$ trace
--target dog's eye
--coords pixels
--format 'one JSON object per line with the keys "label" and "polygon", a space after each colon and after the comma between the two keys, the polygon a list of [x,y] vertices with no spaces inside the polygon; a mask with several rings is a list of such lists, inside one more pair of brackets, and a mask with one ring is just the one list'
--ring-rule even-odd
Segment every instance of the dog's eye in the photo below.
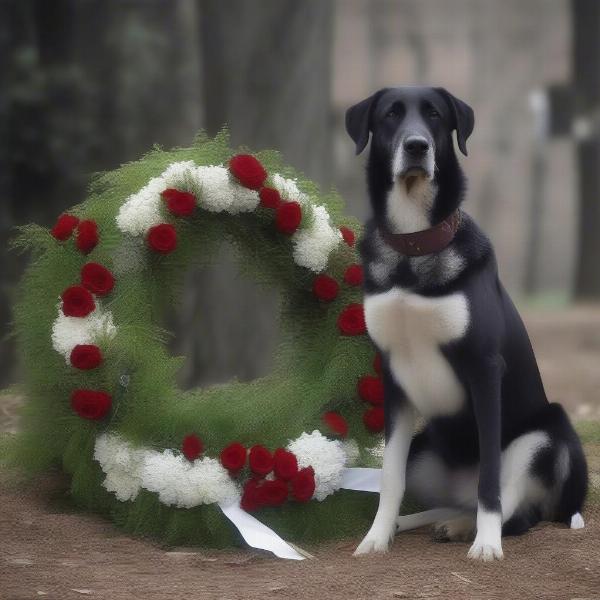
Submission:
{"label": "dog's eye", "polygon": [[427,116],[434,119],[437,119],[441,117],[440,113],[435,109],[434,108],[430,108],[427,112]]}
{"label": "dog's eye", "polygon": [[398,115],[398,111],[394,108],[393,108],[389,110],[386,115],[386,118],[396,118]]}

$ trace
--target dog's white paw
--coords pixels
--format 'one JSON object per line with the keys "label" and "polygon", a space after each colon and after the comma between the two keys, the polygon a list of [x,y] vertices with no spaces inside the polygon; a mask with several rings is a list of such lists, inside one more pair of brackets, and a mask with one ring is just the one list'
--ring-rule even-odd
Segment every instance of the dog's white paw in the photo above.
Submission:
{"label": "dog's white paw", "polygon": [[434,525],[434,532],[433,536],[435,541],[450,541],[454,542],[459,541],[463,542],[473,540],[475,532],[475,519],[471,516],[463,516],[439,522]]}
{"label": "dog's white paw", "polygon": [[491,543],[481,539],[477,536],[468,553],[468,558],[475,560],[480,560],[486,562],[497,560],[502,560],[504,556],[501,545],[500,543]]}
{"label": "dog's white paw", "polygon": [[373,533],[369,532],[359,545],[355,551],[354,556],[376,553],[383,553],[388,552],[391,544],[392,535],[385,533]]}

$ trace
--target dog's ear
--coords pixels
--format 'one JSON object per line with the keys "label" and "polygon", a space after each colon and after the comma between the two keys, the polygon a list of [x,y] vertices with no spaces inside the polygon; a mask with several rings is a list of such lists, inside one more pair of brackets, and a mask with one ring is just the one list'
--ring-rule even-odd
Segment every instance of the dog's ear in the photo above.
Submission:
{"label": "dog's ear", "polygon": [[356,144],[356,155],[360,154],[364,149],[368,143],[371,129],[371,118],[372,112],[380,96],[385,90],[382,89],[366,99],[351,107],[346,111],[345,120],[346,129],[349,135]]}
{"label": "dog's ear", "polygon": [[435,88],[445,99],[450,108],[455,121],[454,125],[456,129],[457,140],[460,151],[466,156],[467,154],[466,142],[473,130],[474,126],[474,113],[471,107],[467,104],[453,95],[443,88]]}

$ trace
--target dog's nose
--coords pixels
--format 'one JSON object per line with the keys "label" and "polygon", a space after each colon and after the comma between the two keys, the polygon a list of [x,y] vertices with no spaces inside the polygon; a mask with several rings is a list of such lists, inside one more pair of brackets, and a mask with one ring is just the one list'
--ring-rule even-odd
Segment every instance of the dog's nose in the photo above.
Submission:
{"label": "dog's nose", "polygon": [[415,156],[422,155],[426,153],[429,147],[429,143],[424,137],[413,135],[406,138],[403,145],[406,152],[410,154]]}

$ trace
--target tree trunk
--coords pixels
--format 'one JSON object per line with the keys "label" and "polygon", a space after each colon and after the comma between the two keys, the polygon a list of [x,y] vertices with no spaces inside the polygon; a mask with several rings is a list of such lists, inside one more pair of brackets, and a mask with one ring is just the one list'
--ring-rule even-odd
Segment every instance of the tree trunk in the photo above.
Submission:
{"label": "tree trunk", "polygon": [[[200,29],[205,128],[211,136],[227,124],[233,146],[244,145],[254,150],[273,148],[279,150],[286,161],[323,185],[331,185],[331,124],[330,83],[332,27],[332,4],[330,0],[263,0],[259,3],[249,0],[203,0],[201,4]],[[190,334],[177,347],[188,359],[185,383],[189,385],[227,380],[235,375],[244,381],[264,374],[270,369],[277,340],[277,298],[274,290],[265,291],[238,277],[230,254],[226,249],[219,264],[203,273],[191,275],[180,320],[184,324],[199,322],[196,335]]]}
{"label": "tree trunk", "polygon": [[578,246],[578,260],[576,269],[575,290],[576,298],[582,300],[600,299],[600,171],[600,134],[598,130],[598,113],[600,109],[600,70],[597,63],[600,58],[600,2],[585,0],[572,0],[571,9],[573,24],[573,70],[577,109],[578,114],[590,118],[594,123],[594,129],[591,136],[577,143],[577,157],[579,180],[579,229],[577,238]]}

